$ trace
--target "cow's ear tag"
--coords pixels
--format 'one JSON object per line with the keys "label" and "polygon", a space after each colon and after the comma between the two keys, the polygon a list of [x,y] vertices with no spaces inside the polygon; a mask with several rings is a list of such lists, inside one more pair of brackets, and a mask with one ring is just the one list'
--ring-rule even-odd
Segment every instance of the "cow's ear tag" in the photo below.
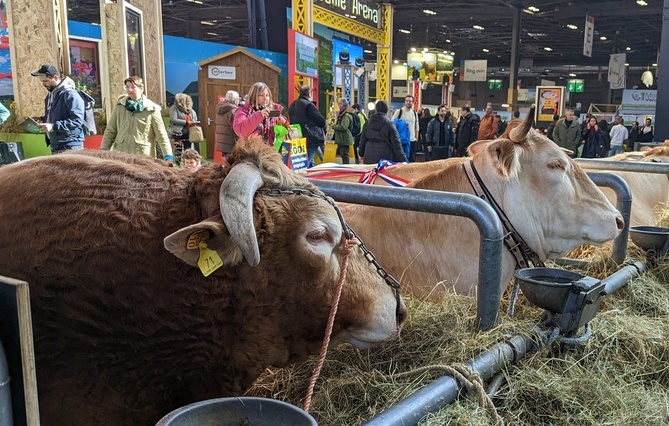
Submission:
{"label": "cow's ear tag", "polygon": [[200,250],[199,255],[198,266],[205,277],[209,276],[212,273],[223,265],[223,263],[220,257],[216,251],[209,249],[205,241],[200,241],[198,245]]}

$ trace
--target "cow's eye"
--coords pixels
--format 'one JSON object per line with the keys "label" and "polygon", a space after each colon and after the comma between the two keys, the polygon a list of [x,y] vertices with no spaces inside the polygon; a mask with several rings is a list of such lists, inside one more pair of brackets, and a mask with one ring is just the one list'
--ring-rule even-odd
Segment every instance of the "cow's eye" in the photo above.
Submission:
{"label": "cow's eye", "polygon": [[312,243],[316,243],[324,241],[329,241],[331,240],[329,234],[325,231],[327,230],[319,230],[317,231],[313,231],[308,233],[307,236],[308,241]]}
{"label": "cow's eye", "polygon": [[548,163],[548,168],[552,170],[564,170],[565,168],[563,164],[559,159],[556,159]]}

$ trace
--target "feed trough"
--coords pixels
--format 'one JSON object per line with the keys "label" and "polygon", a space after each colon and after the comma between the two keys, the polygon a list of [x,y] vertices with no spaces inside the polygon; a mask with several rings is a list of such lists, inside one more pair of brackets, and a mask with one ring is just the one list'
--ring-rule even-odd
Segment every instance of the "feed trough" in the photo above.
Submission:
{"label": "feed trough", "polygon": [[266,398],[250,397],[236,397],[207,400],[195,403],[180,408],[168,414],[159,421],[155,426],[238,426],[242,425],[257,426],[317,426],[317,422],[307,412],[293,405],[280,401]]}
{"label": "feed trough", "polygon": [[606,295],[602,281],[580,274],[555,268],[542,268],[526,268],[518,270],[514,274],[525,297],[533,304],[546,310],[544,317],[544,321],[547,326],[560,328],[561,334],[569,336],[575,334],[577,330],[588,322],[594,317],[601,302]]}
{"label": "feed trough", "polygon": [[631,226],[629,232],[633,243],[645,251],[657,255],[664,255],[669,249],[668,243],[669,237],[669,229],[667,228],[650,226]]}

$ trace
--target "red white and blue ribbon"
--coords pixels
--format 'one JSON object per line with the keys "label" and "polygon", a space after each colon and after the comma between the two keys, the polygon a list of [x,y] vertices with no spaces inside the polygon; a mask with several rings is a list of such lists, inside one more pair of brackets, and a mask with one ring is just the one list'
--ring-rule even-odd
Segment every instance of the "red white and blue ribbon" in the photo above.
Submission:
{"label": "red white and blue ribbon", "polygon": [[357,183],[368,184],[375,184],[377,176],[391,186],[400,187],[407,185],[410,181],[400,177],[389,174],[386,169],[391,166],[399,164],[408,164],[404,162],[399,163],[384,159],[381,159],[378,164],[374,169],[370,170],[344,166],[321,167],[311,168],[306,170],[308,177],[318,179],[334,179],[351,176],[360,176]]}

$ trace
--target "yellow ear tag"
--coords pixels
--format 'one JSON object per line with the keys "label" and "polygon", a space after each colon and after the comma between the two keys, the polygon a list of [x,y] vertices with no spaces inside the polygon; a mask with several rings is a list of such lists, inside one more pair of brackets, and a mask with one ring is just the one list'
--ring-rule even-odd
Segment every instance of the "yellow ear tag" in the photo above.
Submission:
{"label": "yellow ear tag", "polygon": [[206,242],[200,241],[198,246],[200,251],[199,255],[198,266],[205,277],[209,276],[212,273],[217,269],[223,266],[223,262],[217,252],[208,248]]}

